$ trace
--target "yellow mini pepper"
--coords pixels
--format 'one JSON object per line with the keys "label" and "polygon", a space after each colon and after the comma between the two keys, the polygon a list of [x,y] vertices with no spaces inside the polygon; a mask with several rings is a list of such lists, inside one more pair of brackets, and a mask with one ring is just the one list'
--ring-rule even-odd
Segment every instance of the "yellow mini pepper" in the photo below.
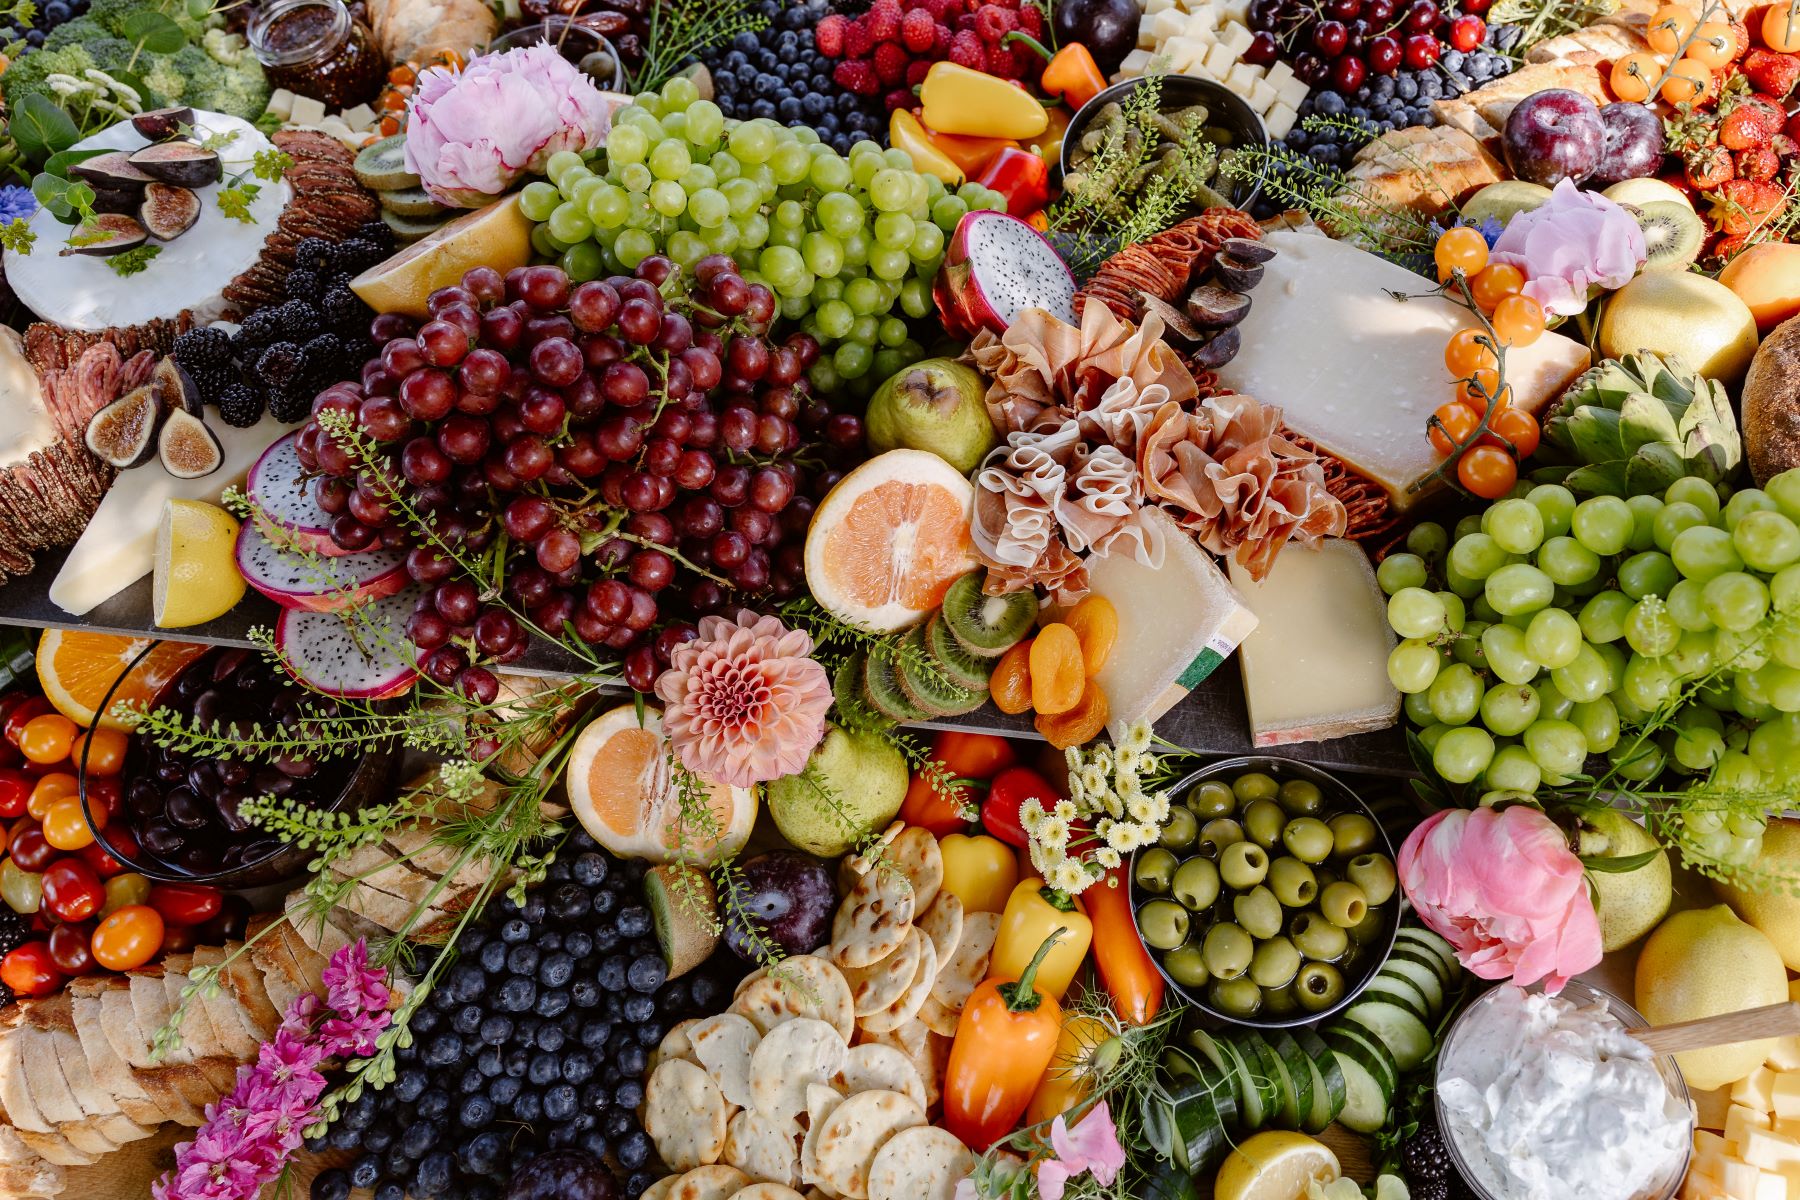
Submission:
{"label": "yellow mini pepper", "polygon": [[1026,91],[1008,81],[945,60],[932,64],[918,92],[922,103],[921,120],[933,130],[942,133],[1018,139],[1034,137],[1047,129],[1048,119],[1042,105]]}
{"label": "yellow mini pepper", "polygon": [[939,847],[944,866],[942,889],[956,895],[961,902],[965,913],[982,912],[1002,913],[1018,879],[1018,872],[1012,849],[997,839],[984,835],[951,834],[940,840]]}
{"label": "yellow mini pepper", "polygon": [[1007,978],[1019,978],[1044,940],[1059,927],[1069,931],[1050,951],[1039,967],[1035,982],[1039,990],[1060,1000],[1087,956],[1092,938],[1092,923],[1077,902],[1035,878],[1022,880],[1012,891],[1003,912],[989,968],[989,975]]}
{"label": "yellow mini pepper", "polygon": [[1093,1079],[1092,1058],[1100,1046],[1113,1036],[1104,1023],[1095,1017],[1072,1013],[1065,1017],[1052,1060],[1030,1101],[1024,1121],[1027,1126],[1040,1124],[1067,1113],[1091,1095]]}
{"label": "yellow mini pepper", "polygon": [[949,187],[959,186],[966,178],[964,171],[934,143],[916,117],[906,109],[896,107],[890,119],[890,145],[908,154],[917,172],[936,176]]}

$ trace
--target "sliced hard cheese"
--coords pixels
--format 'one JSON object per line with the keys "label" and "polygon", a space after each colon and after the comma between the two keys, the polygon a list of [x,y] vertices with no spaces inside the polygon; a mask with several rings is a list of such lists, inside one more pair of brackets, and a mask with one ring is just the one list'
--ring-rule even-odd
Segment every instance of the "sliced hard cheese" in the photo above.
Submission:
{"label": "sliced hard cheese", "polygon": [[1230,576],[1258,623],[1239,649],[1254,746],[1262,747],[1326,739],[1390,727],[1395,723],[1402,699],[1387,677],[1386,662],[1396,640],[1386,620],[1384,601],[1367,556],[1355,542],[1328,538],[1314,551],[1292,544],[1278,555],[1268,576],[1258,584],[1233,561]]}
{"label": "sliced hard cheese", "polygon": [[1161,568],[1146,567],[1128,555],[1093,556],[1088,561],[1091,590],[1114,604],[1123,635],[1095,679],[1109,702],[1109,730],[1116,740],[1139,718],[1154,721],[1208,676],[1254,629],[1257,621],[1211,559],[1175,521],[1159,510],[1149,510],[1146,519],[1158,523],[1166,546]]}
{"label": "sliced hard cheese", "polygon": [[[1224,385],[1280,408],[1285,423],[1387,490],[1396,508],[1405,508],[1424,493],[1408,494],[1408,487],[1431,472],[1441,460],[1425,434],[1430,413],[1452,397],[1451,381],[1444,364],[1444,346],[1453,332],[1479,324],[1464,307],[1430,294],[1435,286],[1424,278],[1344,242],[1314,233],[1278,230],[1264,238],[1278,253],[1269,264],[1241,330],[1243,350],[1218,373]],[[1548,332],[1531,345],[1508,352],[1506,370],[1516,405],[1536,414],[1591,362],[1586,348],[1570,338]],[[1415,297],[1402,302],[1389,293]],[[1307,333],[1297,346],[1295,331]]]}

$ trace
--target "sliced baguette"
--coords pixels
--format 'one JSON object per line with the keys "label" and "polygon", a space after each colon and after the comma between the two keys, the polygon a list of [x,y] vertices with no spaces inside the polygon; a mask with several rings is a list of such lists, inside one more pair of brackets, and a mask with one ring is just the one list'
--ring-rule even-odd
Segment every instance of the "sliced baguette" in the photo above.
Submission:
{"label": "sliced baguette", "polygon": [[43,1116],[29,1086],[24,1041],[14,1030],[0,1037],[0,1102],[10,1123],[23,1137],[28,1134],[49,1134],[54,1124]]}
{"label": "sliced baguette", "polygon": [[241,943],[231,942],[224,947],[226,959],[221,977],[224,985],[242,1009],[247,1028],[251,1030],[258,1043],[273,1035],[282,1018],[272,1003],[259,973],[252,964]]}
{"label": "sliced baguette", "polygon": [[[228,989],[223,972],[217,971],[213,986],[200,989],[199,1000],[204,1006],[224,1052],[238,1061],[249,1061],[257,1055],[260,1037],[253,1031],[249,1016]],[[219,968],[226,954],[221,946],[200,946],[191,953],[192,968]]]}
{"label": "sliced baguette", "polygon": [[101,996],[107,976],[78,976],[69,987],[73,1024],[95,1084],[113,1097],[121,1113],[142,1125],[153,1126],[168,1118],[164,1110],[152,1101],[123,1057],[113,1045],[105,1030],[105,1012]]}
{"label": "sliced baguette", "polygon": [[222,1039],[213,1026],[206,1007],[197,994],[183,1004],[182,994],[189,982],[187,971],[192,956],[172,953],[164,958],[163,982],[172,1012],[178,1010],[182,1012],[181,1035],[184,1044],[194,1055],[193,1065],[217,1095],[228,1093],[235,1081],[235,1058],[227,1061]]}
{"label": "sliced baguette", "polygon": [[43,1133],[19,1128],[18,1135],[27,1147],[43,1159],[58,1166],[89,1166],[98,1160],[96,1156],[88,1154],[76,1148],[59,1132]]}

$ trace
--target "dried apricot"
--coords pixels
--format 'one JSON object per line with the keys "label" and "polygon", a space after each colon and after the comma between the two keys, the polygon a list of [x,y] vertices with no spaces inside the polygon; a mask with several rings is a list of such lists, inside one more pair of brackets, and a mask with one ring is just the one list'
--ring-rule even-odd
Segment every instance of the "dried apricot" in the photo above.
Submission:
{"label": "dried apricot", "polygon": [[1115,643],[1119,626],[1118,614],[1113,604],[1103,596],[1091,593],[1066,614],[1064,621],[1076,634],[1079,640],[1086,675],[1091,678],[1103,668]]}
{"label": "dried apricot", "polygon": [[1031,708],[1032,695],[1029,656],[1034,639],[1027,639],[1014,645],[1002,655],[989,679],[990,698],[1000,711],[1007,714],[1020,714]]}
{"label": "dried apricot", "polygon": [[1063,713],[1049,716],[1039,715],[1034,722],[1036,729],[1054,748],[1063,749],[1084,744],[1098,735],[1109,717],[1109,705],[1103,690],[1096,682],[1088,680],[1077,706]]}
{"label": "dried apricot", "polygon": [[1080,639],[1069,625],[1056,622],[1045,626],[1033,641],[1029,656],[1032,707],[1042,715],[1054,715],[1070,711],[1079,704],[1086,678]]}

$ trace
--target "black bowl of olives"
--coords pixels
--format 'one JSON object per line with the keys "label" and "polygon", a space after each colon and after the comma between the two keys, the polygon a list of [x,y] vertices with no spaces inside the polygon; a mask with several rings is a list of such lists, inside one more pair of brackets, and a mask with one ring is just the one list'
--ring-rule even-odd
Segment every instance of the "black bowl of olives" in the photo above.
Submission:
{"label": "black bowl of olives", "polygon": [[1400,907],[1392,844],[1369,807],[1340,780],[1306,763],[1268,756],[1247,756],[1209,764],[1170,788],[1171,812],[1157,843],[1138,848],[1131,860],[1131,902],[1137,930],[1165,979],[1187,1001],[1218,1020],[1264,1028],[1281,1028],[1313,1023],[1347,1006],[1362,989],[1392,950]]}

